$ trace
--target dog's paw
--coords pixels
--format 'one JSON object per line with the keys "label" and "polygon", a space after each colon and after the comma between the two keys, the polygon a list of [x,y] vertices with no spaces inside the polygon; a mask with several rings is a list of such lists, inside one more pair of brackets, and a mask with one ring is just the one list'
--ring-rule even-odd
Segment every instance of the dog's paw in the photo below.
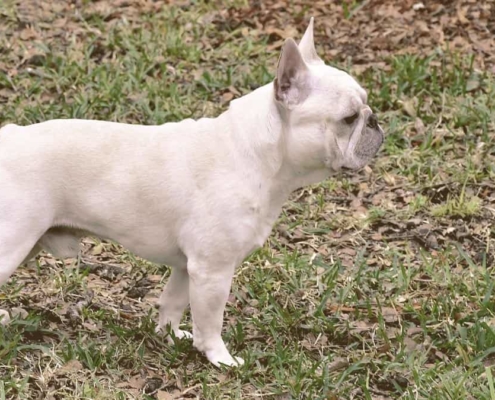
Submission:
{"label": "dog's paw", "polygon": [[244,365],[245,361],[240,357],[234,356],[233,359],[234,357],[237,366],[241,366]]}
{"label": "dog's paw", "polygon": [[179,329],[175,334],[176,337],[180,339],[193,339],[193,334],[187,331],[181,330]]}
{"label": "dog's paw", "polygon": [[244,360],[239,357],[233,357],[227,352],[222,352],[210,351],[205,353],[209,361],[213,363],[216,367],[220,367],[221,365],[233,367],[241,366],[244,364]]}
{"label": "dog's paw", "polygon": [[[174,334],[175,338],[180,339],[193,339],[193,335],[190,332],[178,329],[178,330],[174,332]],[[154,329],[156,333],[166,333],[168,329],[158,326]],[[168,338],[169,343],[173,344],[173,338],[169,334],[167,340]]]}
{"label": "dog's paw", "polygon": [[0,309],[0,325],[4,325],[2,326],[8,325],[11,319],[10,316],[10,314],[5,310]]}
{"label": "dog's paw", "polygon": [[[193,337],[193,336],[190,332],[178,329],[175,333],[174,331],[175,338],[180,339],[192,339]],[[170,344],[173,344],[174,342],[174,341],[170,334],[167,339]]]}

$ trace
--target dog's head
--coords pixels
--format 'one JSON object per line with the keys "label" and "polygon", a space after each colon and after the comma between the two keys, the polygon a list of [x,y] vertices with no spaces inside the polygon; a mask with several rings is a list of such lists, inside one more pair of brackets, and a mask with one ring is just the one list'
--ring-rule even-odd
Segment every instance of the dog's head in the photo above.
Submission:
{"label": "dog's head", "polygon": [[280,57],[274,87],[275,98],[283,115],[289,120],[289,129],[287,141],[287,150],[292,161],[300,167],[311,169],[325,167],[335,172],[343,168],[358,169],[366,165],[377,152],[383,141],[384,134],[375,115],[367,104],[367,93],[350,75],[343,71],[326,65],[317,55],[313,40],[313,18],[310,23],[299,45],[291,39],[286,39]]}

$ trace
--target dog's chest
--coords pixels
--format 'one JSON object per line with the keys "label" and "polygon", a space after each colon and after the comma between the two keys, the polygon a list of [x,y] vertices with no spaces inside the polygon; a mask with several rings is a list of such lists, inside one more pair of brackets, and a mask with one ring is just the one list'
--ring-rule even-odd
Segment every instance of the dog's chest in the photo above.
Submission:
{"label": "dog's chest", "polygon": [[255,248],[261,247],[267,239],[271,232],[273,226],[275,222],[277,215],[271,215],[270,210],[265,210],[259,207],[254,207],[253,211],[255,222],[255,233],[253,239],[253,245],[256,246]]}
{"label": "dog's chest", "polygon": [[242,230],[239,236],[244,238],[245,250],[246,256],[253,251],[263,246],[264,243],[269,236],[281,210],[281,205],[277,204],[274,204],[268,196],[262,195],[256,198],[252,198],[243,204],[243,211],[241,219],[243,222],[240,226]]}

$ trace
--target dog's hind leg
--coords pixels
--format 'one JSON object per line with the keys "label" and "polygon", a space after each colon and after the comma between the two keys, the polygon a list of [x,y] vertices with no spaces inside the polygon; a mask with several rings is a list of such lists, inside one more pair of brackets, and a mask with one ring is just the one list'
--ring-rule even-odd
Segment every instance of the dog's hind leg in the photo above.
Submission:
{"label": "dog's hind leg", "polygon": [[80,248],[80,240],[84,235],[80,230],[64,227],[54,227],[50,229],[40,238],[38,243],[40,247],[57,258],[73,258],[78,255]]}
{"label": "dog's hind leg", "polygon": [[17,238],[14,232],[3,236],[0,231],[0,285],[4,284],[18,267],[38,253],[40,249],[37,243],[39,238],[35,236],[31,236],[21,235]]}
{"label": "dog's hind leg", "polygon": [[[35,255],[39,250],[37,243],[39,236],[32,233],[26,234],[25,231],[19,229],[15,230],[15,227],[5,224],[0,227],[0,285],[4,284],[8,279],[21,264],[31,256]],[[9,314],[4,310],[0,310],[0,324],[5,324],[9,322]]]}
{"label": "dog's hind leg", "polygon": [[18,267],[31,259],[35,256],[43,249],[57,257],[62,258],[68,258],[77,256],[79,249],[79,243],[82,236],[79,231],[68,228],[53,228],[48,230],[40,237],[37,235],[20,235],[17,237],[16,233],[2,227],[0,230],[0,285],[6,282],[11,275]]}
{"label": "dog's hind leg", "polygon": [[[76,230],[60,228],[52,228],[47,231],[37,242],[19,264],[18,266],[25,264],[37,255],[40,251],[44,250],[59,258],[72,258],[77,256],[79,252],[79,246],[80,240],[83,235]],[[3,269],[0,266],[0,285],[6,281],[13,271],[5,274],[4,278],[2,272]],[[0,242],[0,252],[2,249],[2,245]],[[14,267],[15,270],[18,267]]]}
{"label": "dog's hind leg", "polygon": [[186,331],[180,330],[179,326],[181,318],[185,309],[189,303],[189,276],[186,267],[174,267],[172,270],[171,275],[160,297],[159,304],[159,322],[156,331],[165,331],[168,325],[177,338],[192,338],[192,334]]}
{"label": "dog's hind leg", "polygon": [[[35,256],[43,249],[57,257],[62,258],[74,257],[78,255],[80,238],[83,236],[81,232],[77,230],[69,228],[52,228],[45,232],[40,239],[39,235],[20,235],[21,229],[18,235],[14,232],[2,226],[0,232],[0,285],[6,282],[10,276],[18,267],[31,259]],[[7,324],[10,319],[8,312],[4,310],[0,310],[0,324]]]}
{"label": "dog's hind leg", "polygon": [[32,259],[37,256],[42,249],[42,247],[37,243],[21,263],[20,265],[24,265],[25,264]]}

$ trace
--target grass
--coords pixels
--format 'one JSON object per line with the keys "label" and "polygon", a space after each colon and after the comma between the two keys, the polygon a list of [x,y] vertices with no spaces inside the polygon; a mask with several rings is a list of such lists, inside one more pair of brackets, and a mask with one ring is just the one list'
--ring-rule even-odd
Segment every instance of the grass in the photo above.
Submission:
{"label": "grass", "polygon": [[[184,340],[173,346],[153,332],[157,313],[153,306],[169,273],[167,267],[149,264],[116,245],[86,238],[81,258],[63,263],[46,255],[18,271],[0,293],[1,308],[20,308],[12,324],[0,330],[0,399],[155,399],[190,398],[222,399],[253,398],[280,399],[495,399],[491,367],[495,362],[495,304],[493,300],[495,227],[495,141],[495,85],[492,76],[477,68],[473,58],[440,49],[429,55],[392,55],[385,60],[387,68],[371,67],[357,77],[370,93],[370,102],[387,131],[386,142],[374,165],[357,174],[336,177],[293,194],[268,242],[239,267],[226,313],[224,338],[229,347],[247,361],[243,367],[231,370],[216,370]],[[245,23],[232,27],[215,18],[215,5],[200,1],[193,7],[168,7],[161,9],[100,10],[89,1],[67,27],[58,28],[56,12],[41,17],[55,30],[67,30],[66,34],[42,39],[49,29],[33,20],[34,37],[25,41],[20,9],[12,2],[0,2],[0,14],[8,35],[0,36],[3,63],[8,68],[0,68],[0,121],[27,124],[54,118],[91,118],[147,124],[216,115],[227,106],[228,99],[271,81],[280,45]],[[345,11],[348,18],[361,3],[351,1]],[[184,324],[191,329],[188,315]]]}

